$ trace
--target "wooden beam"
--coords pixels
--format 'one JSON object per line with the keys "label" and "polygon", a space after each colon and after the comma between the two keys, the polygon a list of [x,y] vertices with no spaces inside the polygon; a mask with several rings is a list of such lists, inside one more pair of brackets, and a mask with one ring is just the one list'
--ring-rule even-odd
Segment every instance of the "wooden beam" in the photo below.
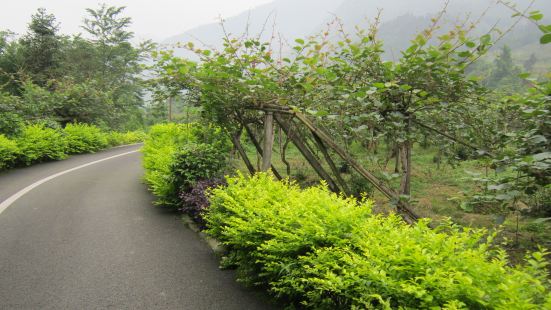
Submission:
{"label": "wooden beam", "polygon": [[241,130],[235,134],[231,134],[231,139],[234,146],[237,150],[245,163],[251,175],[254,175],[256,172],[254,167],[252,164],[240,142],[241,132],[242,134],[242,128]]}
{"label": "wooden beam", "polygon": [[338,186],[321,164],[310,151],[307,147],[302,139],[298,135],[294,135],[291,131],[291,127],[289,123],[276,114],[275,115],[275,119],[276,121],[285,133],[301,153],[314,169],[321,179],[325,180],[331,190],[338,193],[340,190]]}
{"label": "wooden beam", "polygon": [[445,137],[457,143],[472,149],[478,152],[483,156],[486,156],[491,158],[495,158],[495,155],[494,155],[488,151],[482,149],[476,146],[462,140],[458,138],[454,137],[447,133],[431,127],[424,124],[416,120],[413,120],[414,123],[423,128],[428,130]]}
{"label": "wooden beam", "polygon": [[312,132],[314,139],[316,142],[330,168],[335,176],[337,181],[345,193],[346,194],[352,194],[350,189],[346,183],[343,179],[340,173],[330,155],[326,147],[323,142],[315,132]]}
{"label": "wooden beam", "polygon": [[382,193],[389,199],[397,203],[397,208],[398,212],[406,222],[412,224],[417,221],[419,217],[412,211],[408,203],[401,200],[399,195],[394,190],[387,186],[374,175],[368,171],[349,154],[339,146],[324,132],[319,129],[304,115],[298,112],[293,113],[308,129],[317,134],[321,140],[344,160],[348,162],[355,170],[369,181]]}

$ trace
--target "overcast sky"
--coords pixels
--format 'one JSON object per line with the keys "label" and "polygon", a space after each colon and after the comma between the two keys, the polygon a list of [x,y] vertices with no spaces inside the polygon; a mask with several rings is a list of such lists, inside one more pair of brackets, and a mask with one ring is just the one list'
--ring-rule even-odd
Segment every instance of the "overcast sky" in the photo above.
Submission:
{"label": "overcast sky", "polygon": [[134,0],[107,0],[103,1],[85,0],[10,0],[5,2],[0,12],[0,30],[8,29],[17,33],[24,33],[32,15],[38,7],[45,7],[49,13],[53,13],[61,24],[61,31],[66,34],[81,32],[80,26],[85,15],[85,8],[96,7],[101,3],[106,3],[113,6],[127,6],[126,15],[132,17],[133,21],[132,29],[140,39],[148,38],[156,40],[161,40],[183,32],[196,26],[217,21],[218,16],[229,17],[258,6],[272,1],[272,0]]}

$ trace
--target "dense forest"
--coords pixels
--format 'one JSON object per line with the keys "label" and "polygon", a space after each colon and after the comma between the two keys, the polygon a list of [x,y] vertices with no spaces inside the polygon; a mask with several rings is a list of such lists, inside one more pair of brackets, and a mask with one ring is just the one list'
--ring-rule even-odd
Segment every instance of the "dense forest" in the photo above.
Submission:
{"label": "dense forest", "polygon": [[16,35],[8,30],[0,30],[0,134],[15,135],[23,123],[45,122],[51,126],[63,126],[69,123],[78,122],[96,125],[106,129],[131,130],[143,128],[145,124],[143,70],[142,65],[153,46],[149,41],[136,46],[131,43],[134,34],[128,30],[132,20],[123,16],[123,8],[110,7],[103,5],[96,9],[88,9],[82,26],[83,34],[68,36],[59,34],[59,24],[54,15],[50,14],[44,9],[38,9],[29,23],[27,33],[20,35]]}

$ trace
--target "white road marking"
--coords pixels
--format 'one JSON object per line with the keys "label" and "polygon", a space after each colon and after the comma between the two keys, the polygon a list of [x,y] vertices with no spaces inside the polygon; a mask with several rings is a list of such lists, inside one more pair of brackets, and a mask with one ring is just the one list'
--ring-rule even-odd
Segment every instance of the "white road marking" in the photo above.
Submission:
{"label": "white road marking", "polygon": [[139,150],[134,150],[105,158],[88,163],[57,173],[42,179],[26,187],[19,191],[0,203],[0,214],[8,208],[12,204],[21,197],[35,188],[53,179],[68,173],[105,161],[119,157],[128,155],[134,153],[139,152]]}

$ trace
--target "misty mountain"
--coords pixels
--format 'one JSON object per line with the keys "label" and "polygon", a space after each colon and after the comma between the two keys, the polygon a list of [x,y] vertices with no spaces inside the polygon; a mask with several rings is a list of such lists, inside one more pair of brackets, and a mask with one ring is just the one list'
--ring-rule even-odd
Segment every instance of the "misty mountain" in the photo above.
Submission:
{"label": "misty mountain", "polygon": [[316,32],[322,22],[330,17],[330,12],[335,11],[343,1],[327,0],[276,0],[275,2],[260,6],[248,12],[244,12],[236,16],[224,20],[224,29],[219,23],[215,23],[197,27],[186,32],[169,38],[163,42],[168,45],[180,42],[189,42],[189,41],[214,47],[220,47],[225,34],[224,30],[229,34],[236,36],[240,36],[246,33],[252,36],[261,35],[262,39],[270,39],[273,34],[288,39],[292,39],[305,36]]}
{"label": "misty mountain", "polygon": [[[262,39],[269,40],[274,34],[290,41],[300,37],[305,37],[318,33],[326,28],[326,24],[337,16],[341,19],[347,31],[353,33],[356,26],[367,28],[381,12],[381,20],[379,36],[385,43],[386,57],[392,59],[399,57],[401,51],[407,47],[414,36],[431,24],[431,19],[444,8],[444,0],[295,0],[277,0],[225,20],[224,24],[225,32],[237,37],[246,33],[253,36],[260,35]],[[501,6],[495,6],[495,0],[452,0],[443,19],[443,31],[468,20],[472,22],[479,21],[475,35],[480,35],[487,32],[496,25],[499,29],[506,30],[515,22],[509,9]],[[516,54],[528,58],[533,53],[537,54],[539,59],[548,59],[551,54],[551,46],[542,47],[538,45],[539,31],[532,23],[522,20],[499,44],[511,46]],[[215,48],[220,48],[224,32],[219,22],[199,27],[167,39],[164,43],[170,46],[178,42],[193,42]],[[540,10],[548,15],[548,20],[551,15],[551,0],[538,0],[531,10]],[[532,0],[517,0],[518,8],[523,10]],[[182,56],[191,56],[180,49],[175,52]],[[500,34],[495,32],[495,37]]]}

